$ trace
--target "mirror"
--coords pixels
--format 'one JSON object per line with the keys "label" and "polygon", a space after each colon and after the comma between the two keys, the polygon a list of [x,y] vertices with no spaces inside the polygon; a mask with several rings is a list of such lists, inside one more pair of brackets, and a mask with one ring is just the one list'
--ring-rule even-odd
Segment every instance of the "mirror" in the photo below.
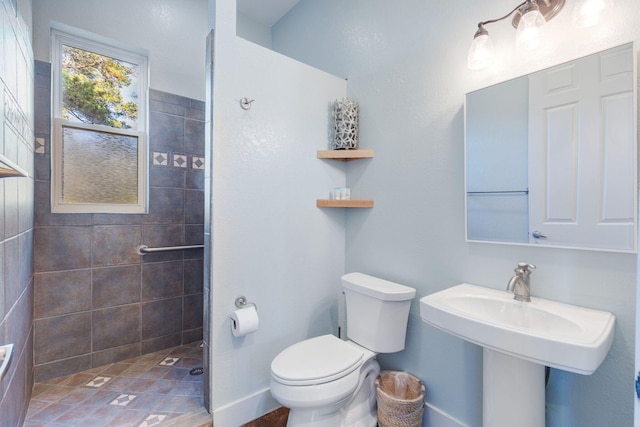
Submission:
{"label": "mirror", "polygon": [[467,241],[493,242],[632,252],[636,251],[636,175],[636,127],[633,44],[631,43],[469,93],[466,97],[465,116],[465,149],[466,233]]}

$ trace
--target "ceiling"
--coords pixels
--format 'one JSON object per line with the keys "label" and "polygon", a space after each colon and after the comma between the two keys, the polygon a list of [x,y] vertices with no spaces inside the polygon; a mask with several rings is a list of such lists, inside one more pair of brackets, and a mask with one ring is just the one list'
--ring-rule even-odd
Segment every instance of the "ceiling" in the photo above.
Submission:
{"label": "ceiling", "polygon": [[274,24],[300,1],[298,0],[237,0],[237,7],[238,11],[255,21],[264,25],[270,27]]}

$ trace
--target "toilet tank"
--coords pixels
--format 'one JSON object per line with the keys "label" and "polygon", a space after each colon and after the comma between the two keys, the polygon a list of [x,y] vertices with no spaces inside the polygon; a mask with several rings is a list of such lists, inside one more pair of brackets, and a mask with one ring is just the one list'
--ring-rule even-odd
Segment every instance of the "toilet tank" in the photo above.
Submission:
{"label": "toilet tank", "polygon": [[411,302],[415,295],[415,289],[368,275],[354,272],[342,276],[342,282],[346,299],[347,327],[347,335],[349,339],[370,350],[377,353],[393,353],[404,349],[408,318]]}

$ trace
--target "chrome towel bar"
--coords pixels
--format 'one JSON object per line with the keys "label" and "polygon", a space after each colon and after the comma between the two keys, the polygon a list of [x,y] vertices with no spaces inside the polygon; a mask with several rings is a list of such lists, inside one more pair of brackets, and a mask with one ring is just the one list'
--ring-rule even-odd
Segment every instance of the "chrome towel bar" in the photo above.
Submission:
{"label": "chrome towel bar", "polygon": [[176,246],[164,247],[150,248],[146,245],[140,245],[136,248],[136,252],[140,255],[144,255],[148,253],[163,252],[183,250],[196,249],[200,249],[204,248],[204,245],[192,245]]}
{"label": "chrome towel bar", "polygon": [[494,191],[469,191],[468,190],[467,195],[471,196],[484,195],[507,195],[509,194],[526,195],[530,194],[528,189],[526,190],[516,190]]}

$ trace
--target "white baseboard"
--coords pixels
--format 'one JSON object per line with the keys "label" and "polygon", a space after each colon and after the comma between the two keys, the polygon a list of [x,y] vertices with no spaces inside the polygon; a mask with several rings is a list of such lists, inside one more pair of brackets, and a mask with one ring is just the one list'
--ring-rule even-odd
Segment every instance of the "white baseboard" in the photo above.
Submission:
{"label": "white baseboard", "polygon": [[[272,397],[269,387],[259,391],[260,392],[213,410],[214,427],[237,427],[254,420],[282,406]],[[424,427],[469,427],[469,426],[446,413],[433,405],[426,403],[425,406],[424,423]]]}
{"label": "white baseboard", "polygon": [[466,424],[465,424],[436,407],[427,403],[425,405],[425,413],[424,417],[423,422],[424,427],[470,427]]}
{"label": "white baseboard", "polygon": [[271,396],[270,388],[266,388],[247,397],[228,404],[213,410],[213,418],[215,427],[237,427],[254,420],[282,406]]}

